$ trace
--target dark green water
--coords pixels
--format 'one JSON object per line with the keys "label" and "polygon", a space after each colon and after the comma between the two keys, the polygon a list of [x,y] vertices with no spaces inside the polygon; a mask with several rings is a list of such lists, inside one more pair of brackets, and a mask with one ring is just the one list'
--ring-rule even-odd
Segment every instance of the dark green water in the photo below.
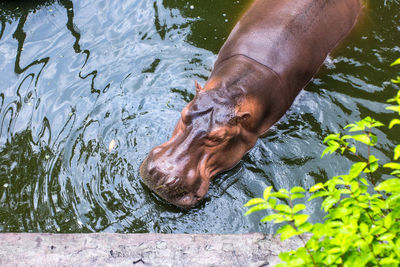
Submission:
{"label": "dark green water", "polygon": [[[273,226],[259,223],[260,216],[243,217],[243,204],[250,198],[261,195],[264,188],[271,184],[276,189],[298,185],[308,187],[331,176],[344,173],[350,165],[347,159],[337,156],[320,159],[323,138],[329,133],[369,114],[387,124],[391,117],[384,107],[386,100],[394,95],[394,86],[388,81],[399,73],[399,69],[388,67],[400,54],[400,1],[372,1],[357,32],[338,49],[317,76],[299,96],[285,117],[264,136],[233,170],[216,177],[204,202],[192,211],[181,211],[163,202],[142,185],[138,173],[139,165],[152,147],[166,141],[170,136],[182,109],[193,96],[195,79],[203,85],[210,72],[217,52],[248,2],[243,0],[189,0],[53,1],[0,1],[0,232],[151,232],[174,233],[236,233],[256,231],[273,232]],[[392,144],[400,143],[400,131],[383,129],[377,131],[380,142],[373,153],[384,162],[390,161]],[[316,201],[307,210],[315,221],[322,217]],[[117,146],[110,153],[108,147],[113,139]]]}

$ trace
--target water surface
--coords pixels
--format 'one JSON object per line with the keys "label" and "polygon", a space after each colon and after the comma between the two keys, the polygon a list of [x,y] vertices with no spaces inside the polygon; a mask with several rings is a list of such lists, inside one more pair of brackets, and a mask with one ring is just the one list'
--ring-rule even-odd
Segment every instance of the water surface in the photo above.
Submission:
{"label": "water surface", "polygon": [[[385,101],[394,95],[394,86],[388,81],[398,73],[398,69],[388,67],[400,54],[399,1],[372,1],[357,31],[335,52],[315,78],[299,96],[284,118],[266,134],[235,168],[215,178],[206,199],[192,211],[182,211],[162,201],[142,184],[139,175],[140,164],[152,147],[166,141],[170,136],[183,108],[193,97],[195,80],[205,84],[220,47],[249,1],[207,0],[182,1],[178,0],[50,1],[0,1],[0,232],[112,232],[211,233],[274,232],[273,225],[259,223],[261,214],[244,218],[244,203],[250,198],[261,195],[264,188],[270,184],[276,189],[299,185],[307,188],[334,175],[344,173],[355,159],[337,156],[321,159],[323,137],[354,121],[369,115],[387,124],[391,118],[384,109]],[[384,162],[390,161],[392,145],[400,142],[400,133],[383,128],[377,131],[380,142],[373,152]],[[307,210],[315,222],[323,216],[316,201]],[[109,145],[113,139],[117,146],[109,153]]]}

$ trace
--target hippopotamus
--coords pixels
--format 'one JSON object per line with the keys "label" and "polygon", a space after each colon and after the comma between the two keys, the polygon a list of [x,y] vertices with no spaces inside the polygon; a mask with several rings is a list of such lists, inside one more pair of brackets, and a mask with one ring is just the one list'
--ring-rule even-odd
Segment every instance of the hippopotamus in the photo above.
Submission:
{"label": "hippopotamus", "polygon": [[141,165],[140,174],[145,184],[162,198],[176,206],[186,209],[194,207],[207,193],[211,179],[219,173],[233,168],[255,144],[258,138],[283,116],[290,107],[296,97],[318,71],[328,55],[350,32],[355,25],[362,9],[361,0],[254,0],[235,26],[220,50],[210,76],[203,87],[195,82],[196,93],[194,99],[181,111],[181,116],[171,137],[168,141],[152,149]]}

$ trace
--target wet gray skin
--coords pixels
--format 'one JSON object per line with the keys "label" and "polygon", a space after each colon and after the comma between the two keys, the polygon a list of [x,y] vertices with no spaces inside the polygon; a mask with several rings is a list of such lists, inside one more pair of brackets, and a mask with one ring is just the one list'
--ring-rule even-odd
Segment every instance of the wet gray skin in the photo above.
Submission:
{"label": "wet gray skin", "polygon": [[[140,167],[140,173],[144,183],[161,197],[174,205],[185,209],[194,207],[207,193],[211,179],[217,174],[231,168],[238,163],[242,156],[255,142],[256,136],[245,129],[242,124],[244,120],[243,115],[239,115],[235,109],[238,103],[230,99],[239,99],[240,91],[236,97],[228,98],[223,91],[215,89],[202,91],[200,87],[194,99],[182,110],[181,117],[169,141],[152,149]],[[235,89],[231,88],[230,92],[234,94]]]}

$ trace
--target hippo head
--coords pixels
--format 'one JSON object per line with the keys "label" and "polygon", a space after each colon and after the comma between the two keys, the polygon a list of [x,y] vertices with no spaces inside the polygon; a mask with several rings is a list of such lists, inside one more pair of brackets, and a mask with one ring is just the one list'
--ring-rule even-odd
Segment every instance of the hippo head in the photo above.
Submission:
{"label": "hippo head", "polygon": [[251,111],[244,110],[241,104],[243,96],[242,90],[229,89],[221,90],[222,88],[202,89],[196,81],[196,97],[181,111],[181,117],[169,141],[152,149],[140,167],[140,174],[145,184],[162,198],[175,205],[182,208],[190,208],[203,199],[208,190],[210,181],[216,174],[234,167],[248,150],[255,144],[257,137],[248,127],[252,116]]}

